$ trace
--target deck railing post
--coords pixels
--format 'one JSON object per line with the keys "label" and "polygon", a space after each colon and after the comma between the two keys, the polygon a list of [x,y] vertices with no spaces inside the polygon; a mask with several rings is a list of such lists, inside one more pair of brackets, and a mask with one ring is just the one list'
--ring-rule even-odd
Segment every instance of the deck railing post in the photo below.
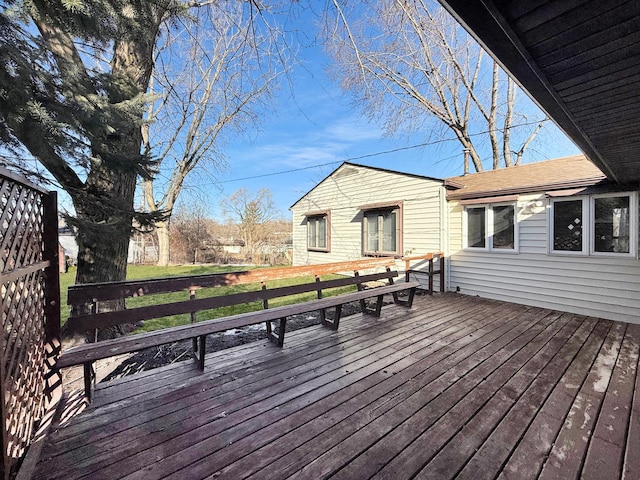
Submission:
{"label": "deck railing post", "polygon": [[[192,347],[193,353],[195,356],[198,352],[198,339],[193,337],[192,342]],[[196,293],[195,288],[191,287],[189,291],[189,299],[191,300],[195,300],[196,298]],[[190,320],[192,324],[196,323],[196,312],[191,312],[190,316]]]}
{"label": "deck railing post", "polygon": [[60,265],[58,235],[57,200],[57,192],[53,191],[43,196],[43,210],[44,234],[43,232],[44,255],[45,259],[49,260],[49,266],[44,269],[46,279],[45,284],[45,340],[47,344],[53,341],[59,341],[60,337],[61,320],[60,313],[60,284],[59,273]]}
{"label": "deck railing post", "polygon": [[410,261],[409,259],[405,259],[405,281],[408,282],[410,281]]}
{"label": "deck railing post", "polygon": [[439,262],[440,284],[440,293],[444,293],[445,291],[445,257],[443,252],[440,252],[439,257]]}
{"label": "deck railing post", "polygon": [[433,282],[434,270],[433,261],[433,257],[432,255],[430,259],[429,257],[428,270],[428,293],[429,295],[433,295]]}

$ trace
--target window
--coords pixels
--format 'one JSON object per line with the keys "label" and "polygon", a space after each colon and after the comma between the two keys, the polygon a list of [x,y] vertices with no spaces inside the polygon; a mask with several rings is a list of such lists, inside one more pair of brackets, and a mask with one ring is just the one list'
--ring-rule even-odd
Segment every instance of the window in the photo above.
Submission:
{"label": "window", "polygon": [[515,204],[505,204],[503,205],[493,205],[466,207],[465,210],[466,225],[465,234],[465,248],[474,248],[488,250],[517,251],[517,234],[515,208]]}
{"label": "window", "polygon": [[515,250],[515,205],[502,205],[492,207],[492,222],[493,226],[492,245],[492,249],[500,249]]}
{"label": "window", "polygon": [[307,219],[307,228],[308,250],[315,251],[330,252],[330,216],[329,212],[314,212],[306,215]]}
{"label": "window", "polygon": [[552,199],[552,209],[550,225],[550,253],[593,255],[613,255],[634,256],[636,249],[635,241],[637,228],[637,196],[633,193],[615,193],[564,199]]}
{"label": "window", "polygon": [[360,207],[364,210],[363,221],[363,251],[364,255],[401,255],[401,207],[397,205],[391,207],[367,210],[366,207]]}
{"label": "window", "polygon": [[467,246],[474,248],[486,248],[486,229],[485,225],[486,217],[486,208],[484,207],[467,208]]}
{"label": "window", "polygon": [[630,213],[630,196],[617,196],[597,197],[593,198],[594,224],[593,249],[594,252],[624,253],[628,254],[631,252],[630,231],[631,224]]}
{"label": "window", "polygon": [[579,199],[559,200],[553,200],[552,205],[551,236],[553,240],[551,250],[554,252],[574,252],[586,254],[586,236],[583,231],[585,214],[585,199],[577,198]]}

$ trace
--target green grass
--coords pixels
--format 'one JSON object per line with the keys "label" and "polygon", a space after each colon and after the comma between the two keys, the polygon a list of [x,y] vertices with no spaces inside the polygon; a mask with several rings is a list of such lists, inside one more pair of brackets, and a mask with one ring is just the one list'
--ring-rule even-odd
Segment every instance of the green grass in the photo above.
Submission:
{"label": "green grass", "polygon": [[[217,266],[171,266],[167,267],[147,266],[129,266],[127,279],[144,279],[236,271],[242,269],[237,267]],[[169,293],[130,298],[126,300],[127,307],[131,308],[186,300],[190,297],[187,291]],[[259,310],[263,307],[261,301],[245,304],[237,305],[198,312],[196,317],[198,321]],[[197,298],[204,298],[256,290],[260,288],[260,284],[256,283],[203,289],[196,291]],[[190,323],[190,316],[186,314],[166,317],[145,321],[143,326],[136,332],[150,331]],[[74,283],[76,271],[73,267],[66,273],[61,275],[61,311],[62,323],[66,323],[70,310],[67,304],[67,288]],[[278,306],[302,302],[316,298],[315,291],[302,294],[292,295],[287,297],[274,299],[269,302],[270,307]],[[268,282],[268,287],[272,288],[314,282],[314,276],[307,276]],[[354,291],[356,286],[349,286],[323,291],[324,296],[329,296]],[[326,279],[339,277],[335,275]]]}

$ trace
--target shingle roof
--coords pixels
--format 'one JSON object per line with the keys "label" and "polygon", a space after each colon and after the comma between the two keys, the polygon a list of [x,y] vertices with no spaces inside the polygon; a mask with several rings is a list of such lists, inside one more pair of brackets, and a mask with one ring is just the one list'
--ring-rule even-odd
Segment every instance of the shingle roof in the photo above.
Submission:
{"label": "shingle roof", "polygon": [[496,170],[454,177],[445,179],[445,186],[448,190],[447,199],[461,199],[478,198],[519,193],[534,192],[592,186],[597,184],[606,182],[606,176],[582,154],[573,156]]}

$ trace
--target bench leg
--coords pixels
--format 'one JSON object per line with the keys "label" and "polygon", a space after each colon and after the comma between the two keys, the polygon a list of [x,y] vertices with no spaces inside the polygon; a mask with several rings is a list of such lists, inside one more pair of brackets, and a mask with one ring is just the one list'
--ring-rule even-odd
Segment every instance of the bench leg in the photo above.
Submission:
{"label": "bench leg", "polygon": [[95,378],[92,362],[88,362],[83,364],[84,370],[84,383],[85,395],[89,403],[91,402],[92,396],[93,379]]}
{"label": "bench leg", "polygon": [[340,305],[336,305],[334,318],[332,321],[327,319],[326,318],[322,319],[322,324],[334,330],[337,330],[339,326],[339,322],[341,317],[342,308],[342,304],[338,304]]}
{"label": "bench leg", "polygon": [[416,291],[416,287],[409,288],[409,292],[407,300],[401,300],[396,297],[394,297],[395,303],[399,305],[402,305],[408,308],[411,308],[412,306]]}
{"label": "bench leg", "polygon": [[383,295],[378,295],[377,298],[376,306],[374,315],[377,317],[380,317],[382,305],[383,303]]}
{"label": "bench leg", "polygon": [[[206,335],[202,335],[198,338],[199,342],[198,355],[195,357],[197,358],[200,370],[204,370],[205,363],[206,343]],[[195,340],[194,338],[194,342],[195,344]]]}
{"label": "bench leg", "polygon": [[277,346],[282,348],[284,343],[284,339],[286,326],[286,317],[279,320],[279,324],[278,335],[275,335],[272,328],[271,321],[266,322],[267,326],[267,331],[268,339]]}
{"label": "bench leg", "polygon": [[[376,305],[375,308],[369,308],[364,305],[362,307],[362,313],[372,315],[378,317],[380,316],[383,303],[383,299],[384,295],[377,295]],[[364,299],[362,302],[364,303]]]}

